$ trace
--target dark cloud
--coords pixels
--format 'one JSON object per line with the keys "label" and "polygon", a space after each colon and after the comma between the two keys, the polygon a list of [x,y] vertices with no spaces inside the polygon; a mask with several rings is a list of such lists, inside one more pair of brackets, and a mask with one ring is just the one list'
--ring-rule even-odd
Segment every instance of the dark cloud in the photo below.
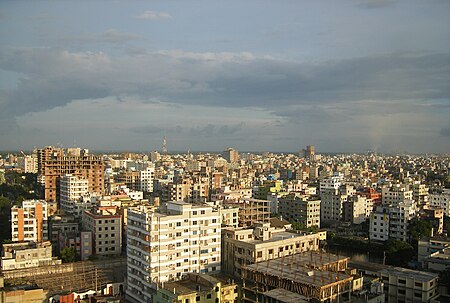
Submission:
{"label": "dark cloud", "polygon": [[[318,63],[305,63],[253,56],[247,53],[205,53],[161,52],[119,57],[111,57],[103,53],[73,53],[57,49],[24,48],[20,49],[4,49],[0,54],[0,68],[24,75],[15,89],[4,92],[0,107],[3,116],[17,116],[32,112],[43,111],[65,105],[74,100],[103,98],[109,96],[126,100],[125,96],[138,96],[144,101],[167,103],[174,105],[193,105],[229,107],[253,107],[273,112],[281,117],[298,115],[306,111],[309,117],[327,117],[335,120],[358,112],[353,110],[354,102],[360,110],[374,111],[378,106],[365,100],[376,100],[390,105],[389,110],[427,110],[418,106],[411,100],[447,100],[450,95],[450,54],[439,54],[397,53]],[[214,124],[211,131],[209,127],[198,130],[206,135],[219,129]],[[235,131],[236,127],[228,126],[221,130],[226,133]]]}
{"label": "dark cloud", "polygon": [[442,128],[439,133],[442,136],[446,137],[450,137],[450,127],[446,127],[448,128]]}

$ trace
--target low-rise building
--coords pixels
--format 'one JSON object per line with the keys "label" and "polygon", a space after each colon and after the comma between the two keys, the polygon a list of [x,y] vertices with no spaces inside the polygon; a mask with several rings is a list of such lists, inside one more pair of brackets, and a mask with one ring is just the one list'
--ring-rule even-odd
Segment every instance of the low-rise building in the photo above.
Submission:
{"label": "low-rise building", "polygon": [[320,228],[320,208],[321,200],[316,196],[312,196],[302,195],[298,196],[294,194],[290,194],[279,199],[279,213],[282,217],[282,218],[291,222],[297,222],[301,224],[307,228],[315,226]]}
{"label": "low-rise building", "polygon": [[238,286],[230,279],[219,276],[212,276],[205,274],[198,274],[188,273],[183,280],[165,283],[163,287],[159,288],[153,298],[153,302],[163,303],[182,302],[219,303],[233,303],[238,302]]}
{"label": "low-rise building", "polygon": [[52,246],[49,240],[41,243],[30,242],[20,243],[3,244],[1,264],[1,268],[3,271],[35,267],[61,264],[61,260],[59,260],[55,257],[52,256]]}
{"label": "low-rise building", "polygon": [[381,279],[384,284],[385,291],[387,298],[387,302],[397,302],[401,301],[406,302],[429,302],[439,296],[438,285],[438,274],[396,267],[389,267],[380,271]]}
{"label": "low-rise building", "polygon": [[222,229],[222,270],[226,273],[234,276],[240,279],[242,272],[242,266],[252,264],[259,262],[289,255],[295,253],[313,250],[318,250],[320,242],[323,238],[323,232],[319,232],[314,234],[307,234],[288,232],[283,228],[277,229],[270,227],[270,223],[260,223],[254,228],[241,228],[237,229],[229,228]]}

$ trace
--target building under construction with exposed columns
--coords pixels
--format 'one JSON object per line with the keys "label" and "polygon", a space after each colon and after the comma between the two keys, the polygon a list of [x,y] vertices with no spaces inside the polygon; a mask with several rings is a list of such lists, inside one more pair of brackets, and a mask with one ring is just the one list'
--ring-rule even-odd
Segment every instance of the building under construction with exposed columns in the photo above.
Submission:
{"label": "building under construction with exposed columns", "polygon": [[347,267],[349,259],[348,257],[341,257],[334,255],[317,251],[306,252],[294,254],[280,258],[265,261],[246,266],[242,270],[244,282],[243,291],[243,302],[297,303],[302,302],[325,302],[348,301],[352,292],[362,289],[362,277],[355,274],[357,270],[352,270]]}

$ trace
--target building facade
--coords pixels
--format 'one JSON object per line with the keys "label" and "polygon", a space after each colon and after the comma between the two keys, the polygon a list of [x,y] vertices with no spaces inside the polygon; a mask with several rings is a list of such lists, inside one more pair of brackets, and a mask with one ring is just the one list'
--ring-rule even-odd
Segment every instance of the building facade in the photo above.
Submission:
{"label": "building facade", "polygon": [[142,206],[128,210],[127,236],[127,262],[128,270],[127,279],[128,285],[127,294],[132,301],[139,302],[150,302],[152,295],[161,284],[171,281],[180,280],[188,273],[218,273],[221,268],[221,252],[220,213],[214,210],[211,206],[170,201],[162,204],[159,209]]}
{"label": "building facade", "polygon": [[48,226],[47,217],[48,219],[47,203],[42,200],[24,200],[21,207],[13,206],[11,209],[11,219],[12,241],[16,242],[19,241],[29,241],[40,242],[48,240]]}

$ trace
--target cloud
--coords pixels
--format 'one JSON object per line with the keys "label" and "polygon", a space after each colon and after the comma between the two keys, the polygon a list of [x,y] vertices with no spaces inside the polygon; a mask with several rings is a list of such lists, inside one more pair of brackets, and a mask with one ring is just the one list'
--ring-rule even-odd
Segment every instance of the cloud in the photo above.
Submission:
{"label": "cloud", "polygon": [[357,7],[365,9],[375,9],[382,8],[390,6],[391,6],[396,2],[393,0],[359,0],[359,2],[357,5]]}
{"label": "cloud", "polygon": [[[368,115],[388,115],[392,113],[429,112],[449,112],[445,105],[450,94],[450,53],[396,53],[317,63],[290,61],[258,56],[250,53],[199,53],[176,51],[145,52],[114,57],[103,52],[73,52],[50,48],[12,48],[0,50],[0,69],[14,72],[24,76],[17,83],[17,87],[1,92],[0,117],[13,117],[63,106],[75,100],[104,98],[109,96],[127,101],[127,96],[136,96],[144,102],[161,103],[173,106],[195,105],[211,107],[250,108],[271,112],[275,116],[283,118],[280,125],[290,119],[302,118],[309,121],[324,119],[337,122],[349,116],[364,113]],[[228,126],[223,128],[222,132],[232,132],[236,127]],[[214,125],[214,131],[221,126]],[[421,102],[416,100],[430,100]]]}
{"label": "cloud", "polygon": [[159,125],[148,125],[138,126],[127,128],[132,133],[148,135],[149,134],[169,134],[173,135],[176,134],[181,135],[179,134],[198,136],[204,137],[229,136],[234,135],[243,130],[245,124],[242,122],[235,124],[223,124],[219,123],[215,124],[210,123],[194,126],[183,126],[179,125],[167,127],[162,127]]}
{"label": "cloud", "polygon": [[447,128],[442,128],[439,133],[442,136],[446,137],[450,137],[450,127],[445,127]]}
{"label": "cloud", "polygon": [[172,16],[169,14],[164,12],[160,12],[148,10],[136,16],[137,19],[154,20],[172,19]]}
{"label": "cloud", "polygon": [[132,41],[141,39],[142,37],[136,34],[124,32],[119,31],[115,29],[109,29],[105,31],[100,33],[84,33],[79,35],[73,36],[69,36],[62,39],[62,40],[67,41],[73,41],[85,43],[101,43],[120,44],[124,44]]}

